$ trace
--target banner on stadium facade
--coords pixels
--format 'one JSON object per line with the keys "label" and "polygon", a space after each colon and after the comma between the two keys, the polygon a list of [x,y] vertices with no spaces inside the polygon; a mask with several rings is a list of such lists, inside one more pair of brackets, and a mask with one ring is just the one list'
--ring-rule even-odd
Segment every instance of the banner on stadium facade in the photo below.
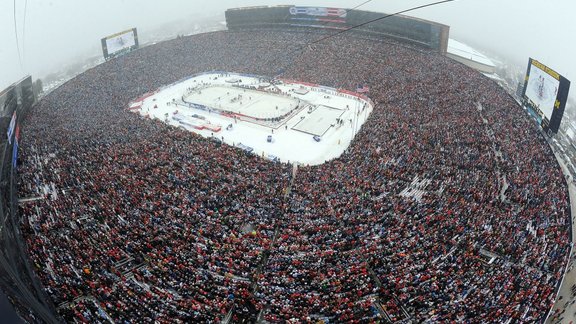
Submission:
{"label": "banner on stadium facade", "polygon": [[15,127],[15,132],[13,149],[12,160],[12,164],[13,168],[16,168],[17,162],[17,157],[19,144],[20,130],[19,124],[18,123]]}
{"label": "banner on stadium facade", "polygon": [[17,114],[16,116],[16,111],[14,111],[8,128],[7,135],[8,140],[9,144],[12,144],[12,136],[14,132],[16,124],[16,120]]}
{"label": "banner on stadium facade", "polygon": [[310,16],[333,17],[340,17],[345,18],[348,12],[344,9],[338,8],[314,7],[296,7],[296,6],[289,9],[291,15],[306,15]]}
{"label": "banner on stadium facade", "polygon": [[13,146],[12,163],[12,167],[15,168],[16,168],[17,162],[18,144],[18,140],[16,139]]}

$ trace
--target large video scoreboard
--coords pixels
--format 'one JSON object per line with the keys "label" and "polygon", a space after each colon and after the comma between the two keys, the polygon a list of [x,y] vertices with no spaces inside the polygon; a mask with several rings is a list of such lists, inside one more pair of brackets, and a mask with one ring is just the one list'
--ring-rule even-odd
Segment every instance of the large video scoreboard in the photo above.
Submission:
{"label": "large video scoreboard", "polygon": [[101,39],[101,43],[104,57],[107,61],[110,57],[111,58],[132,50],[138,48],[139,44],[138,40],[138,36],[136,28],[131,29],[114,34]]}
{"label": "large video scoreboard", "polygon": [[535,59],[530,58],[526,74],[522,96],[524,103],[530,110],[544,130],[547,132],[557,133],[562,119],[567,99],[570,86],[570,81],[555,71]]}

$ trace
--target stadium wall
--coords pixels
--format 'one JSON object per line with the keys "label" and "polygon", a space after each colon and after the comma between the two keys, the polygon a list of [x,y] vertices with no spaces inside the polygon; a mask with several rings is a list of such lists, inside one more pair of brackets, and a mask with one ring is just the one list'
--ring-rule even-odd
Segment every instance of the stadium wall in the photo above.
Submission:
{"label": "stadium wall", "polygon": [[[329,30],[345,30],[385,16],[388,14],[358,10],[349,10],[338,8],[314,7],[282,6],[261,6],[257,7],[249,7],[228,9],[225,13],[227,26],[230,31],[249,29],[272,28],[278,29],[295,28],[315,28]],[[389,38],[434,50],[442,54],[446,54],[448,45],[449,31],[449,26],[421,19],[400,15],[394,15],[354,29],[351,32],[378,37]]]}
{"label": "stadium wall", "polygon": [[2,122],[0,126],[0,215],[1,219],[0,232],[0,288],[6,295],[20,316],[28,322],[38,322],[55,323],[60,322],[55,307],[43,288],[31,264],[27,250],[22,238],[20,227],[21,221],[18,217],[17,176],[18,147],[20,123],[32,108],[36,100],[33,90],[32,78],[29,76],[0,92],[0,115]]}
{"label": "stadium wall", "polygon": [[[379,36],[388,37],[401,41],[411,43],[432,49],[442,54],[446,54],[448,44],[449,26],[429,21],[402,15],[395,15],[374,22],[355,29],[355,31]],[[355,10],[349,10],[347,16],[348,27],[359,25],[382,17],[388,14],[374,12]]]}

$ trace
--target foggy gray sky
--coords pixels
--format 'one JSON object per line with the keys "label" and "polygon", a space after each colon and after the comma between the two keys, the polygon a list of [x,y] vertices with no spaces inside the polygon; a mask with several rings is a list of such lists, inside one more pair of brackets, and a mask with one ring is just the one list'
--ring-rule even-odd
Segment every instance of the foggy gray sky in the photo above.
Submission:
{"label": "foggy gray sky", "polygon": [[[22,67],[19,62],[14,29],[13,0],[0,0],[0,90],[28,74],[37,77],[61,70],[74,60],[101,53],[100,38],[133,27],[138,28],[140,38],[146,41],[146,34],[158,27],[174,20],[189,19],[223,13],[227,8],[245,6],[287,4],[351,8],[361,3],[365,0],[349,1],[336,0],[330,1],[307,0],[303,1],[287,1],[219,0],[215,1],[171,0],[28,0],[25,21],[24,16],[25,0],[16,0],[16,22],[22,59]],[[576,23],[573,19],[576,8],[575,0],[460,0],[453,2],[412,12],[408,14],[450,25],[450,36],[482,50],[488,50],[525,67],[529,56],[537,59],[576,83],[576,65],[571,62],[576,50]],[[390,13],[428,3],[435,0],[374,0],[359,9]]]}

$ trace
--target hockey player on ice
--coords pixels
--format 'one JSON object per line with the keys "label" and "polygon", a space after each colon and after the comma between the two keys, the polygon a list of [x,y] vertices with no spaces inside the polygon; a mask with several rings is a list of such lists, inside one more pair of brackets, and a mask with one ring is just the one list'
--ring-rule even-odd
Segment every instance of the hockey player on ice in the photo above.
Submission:
{"label": "hockey player on ice", "polygon": [[538,81],[539,82],[538,87],[538,97],[541,99],[543,99],[544,95],[544,90],[545,86],[544,83],[545,81],[543,76],[539,76]]}

